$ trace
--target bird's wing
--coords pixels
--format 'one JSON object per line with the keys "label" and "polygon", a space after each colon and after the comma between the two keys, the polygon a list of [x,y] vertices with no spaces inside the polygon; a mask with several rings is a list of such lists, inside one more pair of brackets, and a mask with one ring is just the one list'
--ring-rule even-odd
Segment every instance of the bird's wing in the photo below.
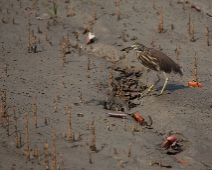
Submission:
{"label": "bird's wing", "polygon": [[157,58],[153,57],[155,56],[151,54],[151,51],[147,50],[143,51],[138,53],[138,58],[139,62],[145,66],[146,67],[153,70],[158,71],[159,71],[158,63]]}
{"label": "bird's wing", "polygon": [[169,57],[165,54],[160,51],[154,50],[156,49],[151,48],[150,50],[149,48],[150,55],[154,57],[152,58],[155,58],[158,65],[158,70],[163,71],[167,73],[171,73],[173,71],[175,73],[177,73],[182,74],[181,67],[176,63]]}

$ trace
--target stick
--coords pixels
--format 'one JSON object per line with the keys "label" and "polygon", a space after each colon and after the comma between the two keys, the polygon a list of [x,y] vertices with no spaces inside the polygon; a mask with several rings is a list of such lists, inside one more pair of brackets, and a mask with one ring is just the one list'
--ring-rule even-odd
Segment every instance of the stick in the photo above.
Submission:
{"label": "stick", "polygon": [[7,63],[6,63],[4,68],[5,76],[6,77],[8,77],[7,70]]}
{"label": "stick", "polygon": [[12,21],[13,25],[15,25],[15,16],[13,16]]}
{"label": "stick", "polygon": [[26,126],[26,160],[29,161],[30,161],[30,156],[29,143],[29,139],[28,126],[28,114],[29,113],[25,112],[25,116]]}
{"label": "stick", "polygon": [[190,14],[189,12],[188,21],[188,34],[190,37],[190,26],[191,28],[190,23]]}
{"label": "stick", "polygon": [[31,25],[30,20],[30,10],[26,11],[28,12],[28,26],[30,26]]}
{"label": "stick", "polygon": [[160,14],[160,18],[158,28],[158,33],[163,33],[164,32],[163,23],[163,10],[161,6]]}
{"label": "stick", "polygon": [[34,0],[33,8],[34,10],[34,14],[37,18],[37,5],[36,7],[37,3],[37,0]]}
{"label": "stick", "polygon": [[194,34],[194,22],[192,22],[192,35],[190,41],[193,42],[195,41]]}
{"label": "stick", "polygon": [[19,146],[21,149],[22,145],[22,142],[21,131],[19,134]]}
{"label": "stick", "polygon": [[45,160],[46,170],[49,170],[49,163],[48,154],[49,156],[48,147],[48,143],[49,142],[45,141],[45,145],[44,150]]}
{"label": "stick", "polygon": [[92,164],[92,153],[90,151],[88,155],[89,157],[89,163]]}
{"label": "stick", "polygon": [[9,120],[8,109],[6,107],[6,133],[8,137],[9,135]]}
{"label": "stick", "polygon": [[56,161],[57,163],[56,156],[56,151],[57,153],[56,148],[56,144],[55,139],[56,141],[55,131],[53,131],[52,136],[52,142],[54,153],[53,152],[52,165],[52,170],[56,170],[57,168],[57,166]]}
{"label": "stick", "polygon": [[193,80],[194,82],[198,82],[197,73],[197,63],[196,54],[195,52],[194,59],[194,73]]}
{"label": "stick", "polygon": [[14,106],[13,111],[14,117],[14,121],[15,135],[16,139],[15,142],[16,148],[19,148],[18,133],[17,128],[17,123],[16,110],[16,106]]}
{"label": "stick", "polygon": [[71,48],[71,45],[69,35],[69,31],[68,32],[67,30],[66,41],[67,46],[66,44],[67,48],[67,53],[71,53],[70,46]]}
{"label": "stick", "polygon": [[66,40],[63,36],[62,47],[62,65],[64,68],[64,64],[66,61],[66,51],[67,45]]}
{"label": "stick", "polygon": [[117,0],[117,21],[120,20],[120,0]]}
{"label": "stick", "polygon": [[34,100],[34,127],[37,128],[37,111],[36,98]]}
{"label": "stick", "polygon": [[151,44],[153,48],[154,46],[154,37],[152,37],[152,39]]}
{"label": "stick", "polygon": [[128,148],[128,158],[131,158],[131,143],[129,143]]}
{"label": "stick", "polygon": [[152,157],[150,157],[149,160],[149,165],[152,166]]}
{"label": "stick", "polygon": [[207,24],[206,29],[206,38],[207,46],[211,45],[209,43],[209,29]]}
{"label": "stick", "polygon": [[205,14],[208,16],[210,17],[208,18],[212,18],[212,15],[211,15],[207,13]]}
{"label": "stick", "polygon": [[201,10],[198,6],[192,5],[190,7],[195,9],[196,11],[200,12]]}
{"label": "stick", "polygon": [[88,55],[87,62],[88,60],[87,65],[87,70],[90,70],[90,55]]}
{"label": "stick", "polygon": [[0,123],[3,128],[3,118],[2,105],[0,103]]}
{"label": "stick", "polygon": [[94,12],[93,19],[96,20],[97,19],[96,12],[96,0],[93,0],[94,4],[93,3],[94,7]]}
{"label": "stick", "polygon": [[90,145],[90,150],[94,152],[96,152],[96,142],[95,129],[94,125],[92,125],[92,132],[91,130],[92,134],[92,139]]}
{"label": "stick", "polygon": [[62,24],[62,29],[65,29],[65,21],[63,19]]}
{"label": "stick", "polygon": [[27,47],[29,53],[31,50],[30,37],[30,25],[28,29],[28,35],[27,33],[28,37],[28,44]]}
{"label": "stick", "polygon": [[71,117],[71,106],[69,102],[68,105],[68,140],[71,142],[73,142],[73,137],[72,130]]}
{"label": "stick", "polygon": [[6,23],[4,19],[4,11],[2,14],[2,20],[1,18],[2,22],[2,23]]}
{"label": "stick", "polygon": [[109,117],[123,118],[126,118],[127,116],[127,114],[123,114],[113,113],[108,113]]}

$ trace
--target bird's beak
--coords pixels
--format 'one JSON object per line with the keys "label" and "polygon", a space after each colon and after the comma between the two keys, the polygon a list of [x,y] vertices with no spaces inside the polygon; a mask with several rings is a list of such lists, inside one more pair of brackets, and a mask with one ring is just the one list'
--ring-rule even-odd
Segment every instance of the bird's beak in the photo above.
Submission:
{"label": "bird's beak", "polygon": [[129,46],[131,47],[127,47],[121,50],[122,51],[126,51],[127,53],[131,50],[133,50],[133,47]]}

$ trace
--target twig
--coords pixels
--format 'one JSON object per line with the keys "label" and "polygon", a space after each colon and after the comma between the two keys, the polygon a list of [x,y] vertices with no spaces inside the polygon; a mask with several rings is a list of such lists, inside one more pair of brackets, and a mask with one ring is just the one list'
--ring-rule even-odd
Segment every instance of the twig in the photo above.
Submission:
{"label": "twig", "polygon": [[201,10],[198,6],[192,5],[190,7],[195,9],[196,11],[200,12]]}
{"label": "twig", "polygon": [[127,114],[123,114],[113,113],[108,113],[109,117],[123,118],[126,118],[127,116]]}
{"label": "twig", "polygon": [[211,15],[207,13],[205,14],[208,16],[210,17],[208,18],[212,18],[212,15]]}

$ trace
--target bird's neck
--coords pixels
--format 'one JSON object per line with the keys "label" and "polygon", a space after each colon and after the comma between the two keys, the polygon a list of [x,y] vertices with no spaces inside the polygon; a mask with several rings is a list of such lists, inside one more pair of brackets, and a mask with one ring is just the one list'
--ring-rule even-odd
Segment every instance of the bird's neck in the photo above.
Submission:
{"label": "bird's neck", "polygon": [[148,47],[142,46],[138,49],[137,50],[138,52],[142,52],[148,49],[146,48]]}

